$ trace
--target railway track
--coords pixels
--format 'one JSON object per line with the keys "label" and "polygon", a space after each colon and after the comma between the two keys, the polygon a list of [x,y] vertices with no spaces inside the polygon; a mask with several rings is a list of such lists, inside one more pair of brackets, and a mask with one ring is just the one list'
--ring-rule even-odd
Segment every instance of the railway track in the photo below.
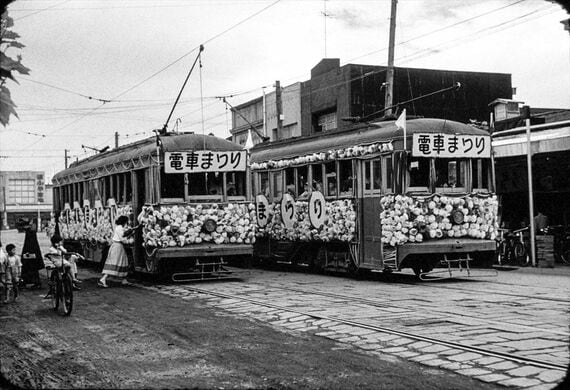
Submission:
{"label": "railway track", "polygon": [[[403,337],[417,341],[421,341],[450,348],[457,350],[476,353],[488,357],[493,357],[527,366],[532,366],[551,370],[564,371],[568,368],[564,365],[516,355],[489,350],[484,348],[474,346],[470,346],[455,342],[447,341],[403,331],[375,325],[368,324],[354,320],[350,320],[337,317],[317,314],[313,311],[307,311],[258,299],[236,294],[232,294],[214,291],[189,285],[185,285],[183,289],[196,293],[235,301],[237,300],[251,304],[282,311],[319,320],[331,321],[336,323],[380,333]],[[287,289],[290,291],[294,291],[346,299],[351,299],[351,297],[329,293],[321,293],[299,289]],[[362,302],[370,303],[363,299],[356,299]]]}

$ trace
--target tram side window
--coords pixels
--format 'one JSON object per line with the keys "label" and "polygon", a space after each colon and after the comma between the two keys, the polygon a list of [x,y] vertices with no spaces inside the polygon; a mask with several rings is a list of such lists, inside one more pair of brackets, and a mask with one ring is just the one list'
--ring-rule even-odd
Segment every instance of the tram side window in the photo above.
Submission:
{"label": "tram side window", "polygon": [[381,161],[378,159],[374,160],[373,159],[372,171],[372,175],[373,181],[372,179],[373,190],[377,191],[381,189],[381,179],[382,175],[381,170]]}
{"label": "tram side window", "polygon": [[393,182],[393,160],[392,156],[388,156],[384,158],[385,184],[385,191],[389,193],[390,192],[392,192]]}
{"label": "tram side window", "polygon": [[163,169],[161,172],[161,178],[160,182],[161,186],[161,198],[172,199],[178,198],[183,199],[184,197],[184,174],[180,173],[165,173]]}
{"label": "tram side window", "polygon": [[262,194],[266,196],[267,197],[269,197],[270,191],[269,176],[269,172],[260,172],[258,176],[259,182],[259,187],[257,193],[258,194]]}
{"label": "tram side window", "polygon": [[326,163],[324,167],[325,169],[325,179],[324,188],[326,192],[325,195],[330,197],[337,196],[337,181],[336,164],[333,160],[332,162]]}
{"label": "tram side window", "polygon": [[313,178],[312,186],[314,191],[324,192],[323,191],[323,166],[320,164],[316,164],[312,165],[312,180]]}
{"label": "tram side window", "polygon": [[408,190],[427,190],[429,185],[430,165],[430,160],[427,158],[410,158],[408,166],[409,182],[409,186]]}
{"label": "tram side window", "polygon": [[297,168],[297,194],[301,197],[308,197],[310,189],[309,187],[308,176],[308,166],[302,166]]}
{"label": "tram side window", "polygon": [[272,195],[274,200],[280,200],[283,194],[283,175],[281,171],[277,171],[272,173],[273,184],[273,188]]}
{"label": "tram side window", "polygon": [[295,172],[294,168],[289,168],[285,169],[285,187],[287,192],[294,197],[296,197],[298,193],[295,187]]}
{"label": "tram side window", "polygon": [[453,191],[453,189],[465,189],[466,183],[466,168],[467,160],[461,159],[443,159],[435,158],[436,180],[436,188],[442,188],[446,190]]}
{"label": "tram side window", "polygon": [[490,164],[489,160],[485,159],[477,159],[472,161],[472,167],[473,189],[489,189],[489,170]]}
{"label": "tram side window", "polygon": [[372,187],[372,161],[369,160],[364,162],[364,190],[367,191],[371,191]]}

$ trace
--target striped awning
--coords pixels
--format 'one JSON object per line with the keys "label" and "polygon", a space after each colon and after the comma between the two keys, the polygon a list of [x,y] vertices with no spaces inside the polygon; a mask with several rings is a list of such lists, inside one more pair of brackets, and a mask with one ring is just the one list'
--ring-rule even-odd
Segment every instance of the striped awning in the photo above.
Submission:
{"label": "striped awning", "polygon": [[[560,124],[545,124],[531,127],[531,154],[549,153],[564,151],[570,151],[570,121],[566,125],[560,126]],[[492,144],[495,158],[501,158],[527,155],[527,135],[524,128],[517,128],[507,134],[498,133],[493,135]]]}

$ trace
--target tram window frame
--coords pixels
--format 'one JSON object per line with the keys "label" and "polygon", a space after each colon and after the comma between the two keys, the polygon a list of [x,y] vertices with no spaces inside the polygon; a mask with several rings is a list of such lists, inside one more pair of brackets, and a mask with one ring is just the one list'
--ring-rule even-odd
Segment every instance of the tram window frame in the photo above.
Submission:
{"label": "tram window frame", "polygon": [[295,168],[296,188],[296,193],[298,197],[302,196],[306,198],[310,193],[312,189],[310,185],[309,171],[309,165],[302,165],[304,166],[299,166]]}
{"label": "tram window frame", "polygon": [[[338,161],[338,165],[337,169],[339,181],[338,179],[339,186],[338,191],[340,197],[353,197],[354,195],[355,171],[353,161],[352,159],[343,159]],[[346,167],[350,167],[350,174],[345,179],[345,171]]]}
{"label": "tram window frame", "polygon": [[165,203],[180,202],[184,202],[185,190],[184,191],[185,184],[184,173],[166,173],[164,166],[160,172],[161,177],[160,184],[160,197],[161,201]]}
{"label": "tram window frame", "polygon": [[292,195],[295,199],[299,193],[297,188],[296,187],[297,180],[296,179],[296,169],[292,167],[288,167],[283,170],[283,175],[285,183],[284,182],[285,187],[285,191]]}
{"label": "tram window frame", "polygon": [[491,178],[491,174],[490,170],[491,166],[491,162],[490,159],[471,159],[471,169],[472,187],[473,191],[480,192],[488,192],[491,190],[490,186]]}
{"label": "tram window frame", "polygon": [[[228,200],[239,201],[245,201],[247,197],[246,193],[247,191],[247,183],[246,185],[247,176],[245,171],[231,171],[229,172],[225,172],[223,176],[224,184],[224,193]],[[232,188],[235,190],[234,195],[229,195]]]}
{"label": "tram window frame", "polygon": [[[434,179],[435,187],[435,192],[446,193],[461,193],[466,192],[469,187],[470,183],[468,183],[469,176],[468,172],[469,163],[470,159],[464,158],[435,158],[435,169],[434,171],[436,175]],[[458,169],[459,172],[457,180],[462,179],[463,181],[462,185],[456,186],[449,185],[447,181],[444,186],[439,185],[438,180],[439,180],[437,171],[441,169],[441,165],[437,166],[443,162],[447,162],[447,173],[446,175],[448,180],[450,177],[449,172],[450,164],[455,162],[456,172]]]}
{"label": "tram window frame", "polygon": [[372,195],[381,193],[382,187],[382,163],[380,157],[376,157],[362,160],[362,171],[363,185],[362,183],[363,194],[368,195]]}
{"label": "tram window frame", "polygon": [[393,154],[385,155],[381,157],[382,164],[382,177],[386,179],[382,181],[382,191],[385,193],[392,193],[393,191],[394,174],[393,163]]}
{"label": "tram window frame", "polygon": [[[429,192],[430,182],[431,163],[431,159],[427,157],[409,157],[406,172],[407,192]],[[421,173],[422,169],[421,165],[425,165],[423,167],[426,171],[424,177],[426,181],[425,185],[412,185],[412,179],[413,177],[411,171],[412,167],[417,161],[418,173]]]}
{"label": "tram window frame", "polygon": [[310,165],[311,169],[311,176],[312,184],[311,186],[313,191],[318,191],[324,194],[324,189],[323,185],[324,181],[323,173],[324,171],[323,164],[318,163],[320,164],[312,164]]}
{"label": "tram window frame", "polygon": [[269,171],[259,171],[261,172],[257,172],[256,177],[257,179],[255,191],[256,191],[256,194],[261,194],[265,196],[269,199],[271,191],[270,180],[270,176]]}
{"label": "tram window frame", "polygon": [[[323,174],[324,178],[323,185],[323,190],[326,191],[325,198],[334,198],[338,197],[338,181],[337,166],[336,161],[331,161],[323,164]],[[331,194],[331,184],[333,185],[334,192],[335,193]],[[330,168],[333,166],[334,170]]]}
{"label": "tram window frame", "polygon": [[280,201],[283,196],[284,190],[284,174],[282,170],[276,170],[270,172],[270,177],[271,191],[272,201]]}

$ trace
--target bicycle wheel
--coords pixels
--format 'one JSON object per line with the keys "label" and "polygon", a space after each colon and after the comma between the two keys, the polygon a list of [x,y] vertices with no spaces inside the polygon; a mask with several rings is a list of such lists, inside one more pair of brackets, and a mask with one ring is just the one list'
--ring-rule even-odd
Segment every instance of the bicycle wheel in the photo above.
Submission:
{"label": "bicycle wheel", "polygon": [[61,284],[60,282],[60,278],[59,274],[57,270],[53,270],[50,276],[50,282],[49,280],[50,289],[49,293],[51,301],[52,306],[55,312],[59,309],[60,294],[61,296],[60,288]]}
{"label": "bicycle wheel", "polygon": [[71,313],[73,305],[73,285],[72,278],[70,274],[66,273],[63,277],[62,284],[62,294],[61,296],[64,315],[69,316]]}
{"label": "bicycle wheel", "polygon": [[521,242],[516,242],[514,248],[514,253],[515,259],[518,265],[524,267],[528,266],[530,262],[530,259],[525,247]]}

